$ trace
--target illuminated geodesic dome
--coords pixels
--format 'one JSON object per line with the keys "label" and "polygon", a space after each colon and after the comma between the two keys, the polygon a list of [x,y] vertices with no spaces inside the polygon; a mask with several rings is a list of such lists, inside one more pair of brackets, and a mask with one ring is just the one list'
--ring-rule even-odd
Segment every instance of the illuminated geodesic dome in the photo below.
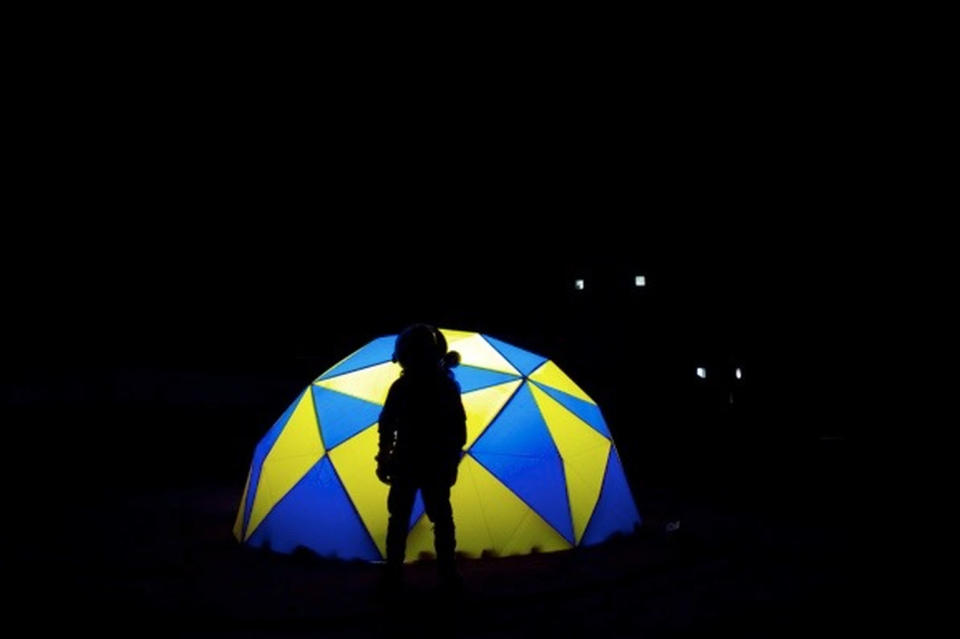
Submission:
{"label": "illuminated geodesic dome", "polygon": [[[461,388],[468,436],[456,483],[451,490],[458,553],[476,557],[485,551],[500,556],[560,550],[600,543],[616,532],[631,533],[641,522],[614,443],[599,406],[552,361],[483,334],[442,329],[450,350],[459,351],[463,363],[453,371]],[[322,556],[350,559],[383,560],[386,550],[388,486],[378,480],[375,473],[378,444],[377,421],[391,383],[400,375],[400,367],[391,361],[396,335],[375,339],[325,372],[300,394],[256,446],[233,533],[242,543],[288,553],[302,546]],[[434,550],[432,528],[418,493],[410,523],[406,560]]]}

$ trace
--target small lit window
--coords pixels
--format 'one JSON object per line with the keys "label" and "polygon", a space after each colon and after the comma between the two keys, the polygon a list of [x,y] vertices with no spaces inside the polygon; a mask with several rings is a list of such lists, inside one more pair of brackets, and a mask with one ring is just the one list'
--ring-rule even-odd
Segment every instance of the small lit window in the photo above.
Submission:
{"label": "small lit window", "polygon": [[704,379],[706,378],[706,369],[703,367],[699,367],[696,369],[696,373],[699,378]]}
{"label": "small lit window", "polygon": [[735,376],[738,380],[742,379],[742,372],[740,368],[739,367],[735,369]]}
{"label": "small lit window", "polygon": [[644,275],[637,275],[635,278],[635,286],[638,287],[645,287],[646,283]]}
{"label": "small lit window", "polygon": [[576,280],[575,281],[575,288],[578,290],[584,290],[585,285],[583,279],[578,279]]}

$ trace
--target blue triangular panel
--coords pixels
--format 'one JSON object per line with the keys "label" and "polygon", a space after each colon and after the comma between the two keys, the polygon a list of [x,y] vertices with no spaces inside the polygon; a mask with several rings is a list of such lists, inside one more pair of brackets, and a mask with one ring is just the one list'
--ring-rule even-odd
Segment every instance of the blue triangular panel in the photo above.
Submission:
{"label": "blue triangular panel", "polygon": [[641,519],[630,491],[615,447],[611,446],[604,480],[599,499],[587,528],[581,541],[581,545],[590,545],[603,542],[613,533],[620,532],[627,534],[633,532],[635,525],[641,524]]}
{"label": "blue triangular panel", "polygon": [[328,450],[376,422],[382,409],[380,405],[312,384],[314,403],[324,445]]}
{"label": "blue triangular panel", "polygon": [[317,381],[326,379],[385,362],[391,361],[396,339],[395,334],[375,339],[347,359],[319,377]]}
{"label": "blue triangular panel", "polygon": [[425,511],[421,490],[417,489],[416,495],[409,523],[409,528],[412,529],[416,522]]}
{"label": "blue triangular panel", "polygon": [[260,476],[263,461],[280,435],[284,427],[306,391],[302,391],[256,446],[252,463],[250,480],[244,512],[243,535],[245,536]]}
{"label": "blue triangular panel", "polygon": [[482,337],[488,342],[502,355],[519,371],[525,376],[529,375],[533,371],[547,360],[547,358],[531,353],[486,335]]}
{"label": "blue triangular panel", "polygon": [[461,365],[453,369],[454,376],[461,388],[461,392],[465,393],[503,383],[519,379],[516,375],[492,371],[480,368],[465,365]]}
{"label": "blue triangular panel", "polygon": [[582,420],[609,439],[612,438],[606,423],[598,406],[553,388],[540,384],[535,385],[576,415]]}
{"label": "blue triangular panel", "polygon": [[348,559],[378,560],[382,557],[345,492],[327,456],[324,456],[290,491],[270,512],[251,537],[249,543],[256,547],[268,546],[275,551],[287,553],[293,552],[298,546],[304,546],[321,556]]}
{"label": "blue triangular panel", "polygon": [[483,452],[506,454],[525,454],[540,456],[557,455],[556,450],[545,423],[529,389],[529,382],[524,382],[506,405],[470,449],[470,453]]}
{"label": "blue triangular panel", "polygon": [[554,453],[552,457],[536,457],[521,455],[506,455],[471,452],[476,459],[571,543],[574,543],[572,522],[567,495],[564,472],[560,458]]}
{"label": "blue triangular panel", "polygon": [[545,423],[525,382],[503,410],[471,448],[470,454],[499,479],[565,537],[572,542],[573,532],[562,462]]}

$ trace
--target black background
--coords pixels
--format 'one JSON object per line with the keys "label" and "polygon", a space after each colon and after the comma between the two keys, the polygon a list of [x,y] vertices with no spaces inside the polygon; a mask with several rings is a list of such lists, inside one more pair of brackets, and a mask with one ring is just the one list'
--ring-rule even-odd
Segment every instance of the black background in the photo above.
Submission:
{"label": "black background", "polygon": [[886,347],[865,301],[879,280],[872,255],[882,243],[870,215],[893,202],[879,159],[890,137],[878,136],[879,67],[849,42],[715,42],[695,50],[676,42],[633,44],[619,37],[604,46],[549,56],[533,48],[522,58],[479,48],[455,62],[429,48],[401,57],[323,45],[311,58],[309,40],[158,35],[82,40],[78,48],[34,49],[18,100],[26,117],[17,121],[18,160],[8,176],[16,186],[3,237],[5,348],[0,384],[9,438],[7,471],[19,520],[39,522],[18,541],[48,540],[89,503],[206,485],[234,485],[238,502],[254,445],[302,388],[334,363],[371,340],[417,321],[485,333],[552,359],[602,406],[641,510],[653,490],[774,517],[821,521],[845,531],[859,496],[860,444],[870,425],[865,400],[884,371],[864,363]]}

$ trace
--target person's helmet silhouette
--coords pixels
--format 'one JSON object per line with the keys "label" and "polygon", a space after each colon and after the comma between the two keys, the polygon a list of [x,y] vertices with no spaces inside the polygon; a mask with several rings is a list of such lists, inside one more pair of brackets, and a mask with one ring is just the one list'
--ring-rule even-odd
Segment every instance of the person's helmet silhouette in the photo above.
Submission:
{"label": "person's helmet silhouette", "polygon": [[466,440],[466,417],[460,397],[460,388],[449,370],[460,362],[457,352],[447,353],[447,343],[441,332],[430,325],[414,324],[397,337],[393,358],[402,368],[402,374],[391,387],[379,418],[379,450],[376,457],[378,478],[391,486],[388,498],[387,562],[384,580],[388,589],[401,584],[409,521],[417,490],[421,490],[426,513],[434,527],[435,546],[440,577],[448,585],[459,586],[460,580],[456,565],[454,524],[449,489],[456,481],[458,467]]}

